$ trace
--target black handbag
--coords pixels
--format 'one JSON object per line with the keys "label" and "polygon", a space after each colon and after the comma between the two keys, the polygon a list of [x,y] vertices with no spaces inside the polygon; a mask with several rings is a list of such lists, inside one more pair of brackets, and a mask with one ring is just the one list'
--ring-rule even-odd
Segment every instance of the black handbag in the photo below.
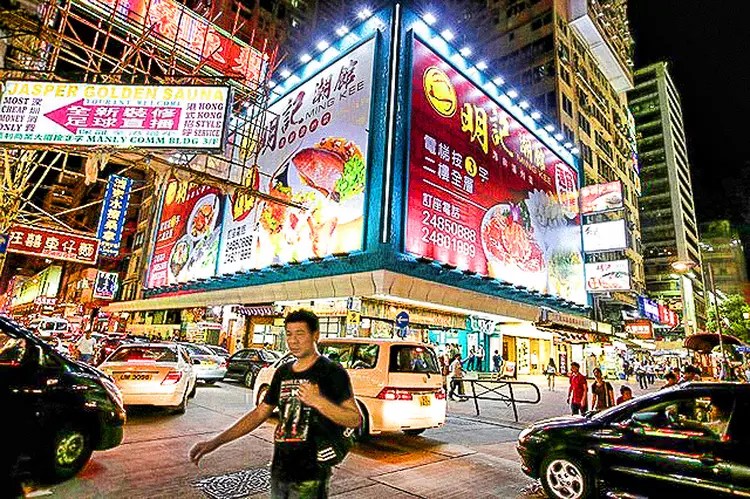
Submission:
{"label": "black handbag", "polygon": [[347,428],[337,427],[336,431],[331,435],[322,436],[315,438],[318,466],[323,468],[328,469],[339,464],[343,461],[354,446],[356,442],[355,433],[355,429],[351,428]]}

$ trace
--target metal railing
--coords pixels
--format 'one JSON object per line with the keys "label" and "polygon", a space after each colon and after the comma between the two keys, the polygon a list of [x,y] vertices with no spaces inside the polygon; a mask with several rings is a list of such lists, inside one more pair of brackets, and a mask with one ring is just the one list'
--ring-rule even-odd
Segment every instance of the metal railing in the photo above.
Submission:
{"label": "metal railing", "polygon": [[[514,415],[515,422],[519,422],[517,404],[538,404],[541,400],[541,394],[537,385],[530,382],[505,380],[503,379],[463,379],[460,381],[464,387],[469,384],[471,388],[471,394],[453,394],[463,400],[473,399],[477,417],[480,413],[479,400],[497,401],[505,403],[507,407],[512,407]],[[529,399],[522,398],[517,400],[514,392],[514,387],[516,387],[516,391],[521,387],[532,387],[536,397]],[[507,389],[507,393],[502,392],[503,389]]]}

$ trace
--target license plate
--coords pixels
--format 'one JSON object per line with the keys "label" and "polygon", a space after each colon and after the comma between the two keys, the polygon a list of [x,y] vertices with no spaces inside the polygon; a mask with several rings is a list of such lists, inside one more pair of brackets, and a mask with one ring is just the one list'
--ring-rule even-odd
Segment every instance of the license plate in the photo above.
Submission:
{"label": "license plate", "polygon": [[122,373],[119,378],[120,381],[143,381],[150,380],[152,376],[151,374],[143,373]]}
{"label": "license plate", "polygon": [[422,407],[426,407],[431,405],[431,397],[428,395],[420,395],[419,398],[420,406]]}

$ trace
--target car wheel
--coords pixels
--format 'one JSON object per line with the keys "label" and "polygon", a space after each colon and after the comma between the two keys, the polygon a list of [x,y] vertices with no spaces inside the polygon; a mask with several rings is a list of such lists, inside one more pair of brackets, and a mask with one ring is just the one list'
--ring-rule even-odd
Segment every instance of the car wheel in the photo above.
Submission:
{"label": "car wheel", "polygon": [[173,408],[173,412],[177,414],[184,414],[186,411],[187,404],[189,393],[188,395],[187,389],[179,405],[178,405]]}
{"label": "car wheel", "polygon": [[260,388],[258,392],[258,396],[256,402],[256,407],[264,400],[269,388],[268,385],[265,385]]}
{"label": "car wheel", "polygon": [[356,430],[354,436],[356,440],[361,442],[366,441],[372,438],[370,434],[369,421],[369,416],[366,408],[361,402],[357,402],[361,415],[361,422],[359,426]]}
{"label": "car wheel", "polygon": [[403,433],[410,436],[417,436],[423,433],[423,432],[427,429],[424,428],[420,429],[407,429],[403,430]]}
{"label": "car wheel", "polygon": [[245,374],[244,379],[244,384],[247,388],[251,388],[251,390],[254,386],[255,379],[256,375],[252,370],[250,370]]}
{"label": "car wheel", "polygon": [[580,461],[563,454],[553,454],[546,457],[542,462],[540,475],[542,484],[548,496],[553,499],[586,499],[595,497],[595,487],[593,477]]}
{"label": "car wheel", "polygon": [[93,449],[89,435],[81,429],[75,426],[64,426],[55,433],[48,465],[48,478],[57,481],[65,480],[73,477],[82,469],[89,460]]}
{"label": "car wheel", "polygon": [[204,380],[204,383],[207,385],[214,385],[216,382],[216,380]]}

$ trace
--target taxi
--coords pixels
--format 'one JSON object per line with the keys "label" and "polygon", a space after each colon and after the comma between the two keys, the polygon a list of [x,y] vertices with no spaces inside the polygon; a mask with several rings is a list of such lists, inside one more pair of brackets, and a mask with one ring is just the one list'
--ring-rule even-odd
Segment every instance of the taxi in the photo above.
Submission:
{"label": "taxi", "polygon": [[170,408],[178,413],[184,413],[189,399],[195,395],[197,377],[192,366],[193,362],[184,346],[172,343],[123,344],[99,366],[100,370],[113,377],[122,394],[125,405],[150,405]]}

